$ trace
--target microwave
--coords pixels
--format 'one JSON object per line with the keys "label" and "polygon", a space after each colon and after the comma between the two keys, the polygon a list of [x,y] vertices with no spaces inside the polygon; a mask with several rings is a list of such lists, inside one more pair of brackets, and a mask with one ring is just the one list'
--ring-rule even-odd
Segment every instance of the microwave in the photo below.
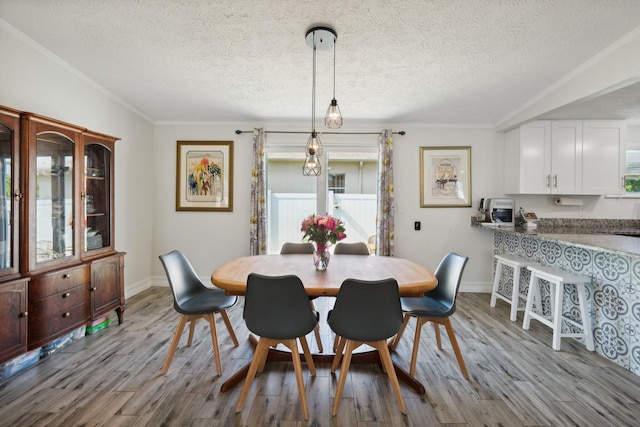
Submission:
{"label": "microwave", "polygon": [[487,220],[496,225],[513,226],[515,225],[515,203],[514,199],[500,198],[491,198],[487,199],[484,199],[484,203],[483,208],[488,216]]}

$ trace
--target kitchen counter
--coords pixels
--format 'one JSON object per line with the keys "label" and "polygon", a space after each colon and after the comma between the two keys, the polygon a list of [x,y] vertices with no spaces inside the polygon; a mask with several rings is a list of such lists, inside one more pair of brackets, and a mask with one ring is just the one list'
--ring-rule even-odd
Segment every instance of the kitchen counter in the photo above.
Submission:
{"label": "kitchen counter", "polygon": [[[540,219],[537,228],[486,226],[472,220],[472,226],[493,232],[493,253],[515,255],[537,261],[545,265],[592,277],[588,294],[590,318],[594,335],[595,349],[598,354],[640,376],[640,236],[640,224],[639,220],[620,220]],[[499,281],[498,293],[510,296],[512,285],[511,272],[504,272]],[[528,290],[530,273],[523,269],[520,282],[520,290],[525,296]],[[571,303],[566,302],[563,311],[568,317],[579,316]],[[547,313],[550,308],[548,296],[544,298],[545,289],[543,293],[543,308]]]}
{"label": "kitchen counter", "polygon": [[[564,243],[569,243],[577,247],[593,250],[604,250],[623,255],[633,255],[640,256],[640,221],[634,220],[578,220],[572,219],[562,224],[558,219],[549,220],[541,219],[537,228],[484,225],[472,219],[471,226],[493,231],[497,230],[505,232],[537,237],[542,239]],[[585,222],[579,226],[581,221]]]}

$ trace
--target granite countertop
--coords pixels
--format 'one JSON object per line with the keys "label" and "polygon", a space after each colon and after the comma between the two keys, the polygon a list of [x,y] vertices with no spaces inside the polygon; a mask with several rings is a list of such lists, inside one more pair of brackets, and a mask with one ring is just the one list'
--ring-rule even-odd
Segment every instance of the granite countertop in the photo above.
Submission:
{"label": "granite countertop", "polygon": [[472,226],[493,231],[494,230],[537,236],[542,239],[567,243],[593,250],[604,250],[625,255],[640,256],[640,220],[602,220],[580,219],[539,219],[537,228],[494,226],[484,226],[472,218]]}

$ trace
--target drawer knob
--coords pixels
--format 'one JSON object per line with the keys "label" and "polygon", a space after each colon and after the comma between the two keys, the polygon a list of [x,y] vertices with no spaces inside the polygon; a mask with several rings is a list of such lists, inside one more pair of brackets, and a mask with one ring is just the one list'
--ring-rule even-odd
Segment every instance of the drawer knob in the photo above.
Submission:
{"label": "drawer knob", "polygon": [[64,273],[62,276],[63,279],[66,279],[70,277],[71,276],[67,273]]}
{"label": "drawer knob", "polygon": [[61,296],[64,298],[68,298],[70,295],[70,293],[65,293]]}
{"label": "drawer knob", "polygon": [[67,312],[63,314],[63,317],[67,318],[65,317],[70,317],[70,313],[68,312]]}
{"label": "drawer knob", "polygon": [[96,291],[97,290],[97,286],[96,288],[95,286],[91,288],[91,291]]}
{"label": "drawer knob", "polygon": [[20,316],[24,317],[28,317],[28,312],[25,312]]}

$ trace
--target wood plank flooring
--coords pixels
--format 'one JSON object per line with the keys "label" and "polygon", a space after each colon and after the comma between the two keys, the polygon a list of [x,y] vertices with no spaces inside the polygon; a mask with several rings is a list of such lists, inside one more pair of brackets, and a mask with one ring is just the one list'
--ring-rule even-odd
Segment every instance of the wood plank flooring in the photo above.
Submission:
{"label": "wood plank flooring", "polygon": [[[241,385],[226,393],[219,392],[221,383],[251,359],[253,353],[243,321],[241,303],[228,312],[241,345],[234,348],[220,317],[216,316],[224,375],[216,377],[208,324],[202,320],[197,324],[193,346],[186,347],[186,330],[169,372],[163,376],[160,371],[178,320],[168,288],[153,288],[128,299],[124,325],[113,324],[100,333],[85,338],[43,360],[37,365],[0,384],[0,426],[308,426],[625,426],[640,425],[640,377],[588,351],[576,341],[564,338],[561,352],[551,350],[551,330],[534,321],[529,332],[521,329],[522,313],[516,323],[510,322],[508,306],[500,302],[495,309],[489,308],[489,294],[459,294],[457,311],[452,320],[471,378],[468,382],[461,375],[447,337],[443,332],[443,352],[436,349],[432,325],[424,327],[416,375],[427,388],[423,396],[401,385],[409,414],[404,416],[399,412],[387,377],[377,364],[352,365],[337,417],[329,415],[337,381],[327,364],[317,364],[317,377],[311,377],[303,364],[310,415],[309,421],[304,421],[299,405],[292,364],[285,362],[270,363],[254,381],[242,413],[234,414]],[[393,358],[408,369],[414,330],[412,320]],[[333,301],[327,297],[313,301],[324,319]],[[333,337],[324,323],[321,330],[325,349],[331,349]],[[314,352],[316,343],[311,334],[307,339]]]}

